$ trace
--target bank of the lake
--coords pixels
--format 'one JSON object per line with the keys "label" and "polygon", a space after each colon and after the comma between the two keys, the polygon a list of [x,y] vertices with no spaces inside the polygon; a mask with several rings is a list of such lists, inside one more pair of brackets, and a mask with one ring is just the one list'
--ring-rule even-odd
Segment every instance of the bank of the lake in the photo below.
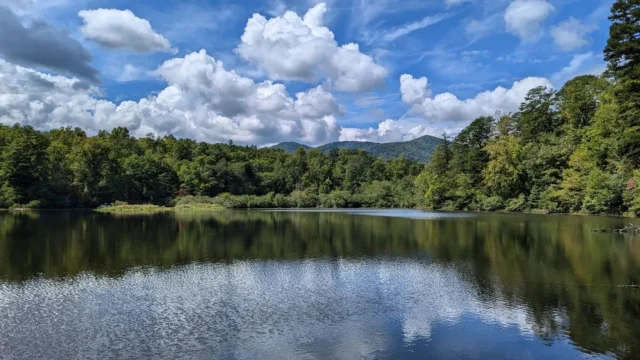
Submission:
{"label": "bank of the lake", "polygon": [[[245,203],[237,201],[232,202],[226,201],[224,205],[217,203],[194,203],[171,206],[165,206],[150,204],[135,204],[121,203],[102,206],[94,209],[79,208],[75,209],[64,208],[52,209],[46,209],[14,207],[7,209],[0,208],[0,212],[49,211],[57,211],[61,212],[70,211],[94,211],[103,213],[136,214],[144,214],[169,211],[219,211],[227,209],[232,209],[255,210],[266,209],[277,210],[277,209],[288,210],[355,210],[359,209],[364,210],[368,209],[373,210],[379,210],[384,208],[376,207],[339,207],[337,206],[325,207],[276,206],[272,203],[262,203],[258,206],[253,202]],[[477,211],[442,209],[432,209],[419,207],[405,209],[421,211],[432,211],[456,213],[481,214],[513,214],[549,216],[556,216],[560,215],[571,216],[605,217],[635,219],[639,218],[635,213],[613,214],[604,213],[600,214],[591,214],[584,212],[565,213],[536,210],[526,210],[517,212],[503,211]]]}

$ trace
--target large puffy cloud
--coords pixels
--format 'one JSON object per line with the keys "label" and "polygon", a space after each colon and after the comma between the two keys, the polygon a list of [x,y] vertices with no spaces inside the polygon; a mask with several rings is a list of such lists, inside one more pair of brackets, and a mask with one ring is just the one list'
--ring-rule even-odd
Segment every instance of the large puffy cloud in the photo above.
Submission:
{"label": "large puffy cloud", "polygon": [[570,18],[559,25],[552,28],[550,32],[556,45],[564,51],[570,51],[589,44],[587,37],[588,34],[598,29],[597,26],[586,25],[581,23],[580,21],[574,18]]}
{"label": "large puffy cloud", "polygon": [[28,26],[24,26],[14,12],[7,7],[0,6],[0,41],[0,52],[8,61],[31,67],[44,67],[51,70],[83,78],[93,82],[98,82],[98,71],[90,65],[93,56],[77,41],[70,37],[68,33],[58,30],[42,20],[36,20]]}
{"label": "large puffy cloud", "polygon": [[402,96],[402,100],[404,103],[411,104],[419,102],[426,98],[431,97],[431,91],[428,87],[428,79],[425,77],[423,77],[416,79],[411,75],[407,74],[403,74],[400,78],[400,88]]}
{"label": "large puffy cloud", "polygon": [[124,102],[118,106],[108,101],[102,100],[97,98],[100,94],[97,88],[82,81],[61,76],[56,76],[45,74],[0,60],[0,123],[9,124],[18,123],[42,129],[50,129],[69,125],[78,126],[95,131],[102,128],[111,128],[116,126],[139,127],[141,119],[134,114],[124,110],[131,108],[135,103]]}
{"label": "large puffy cloud", "polygon": [[316,118],[328,115],[342,115],[343,111],[337,103],[331,93],[327,92],[320,86],[317,87],[306,92],[301,92],[296,94],[297,99],[294,104],[296,110],[299,115],[306,118]]}
{"label": "large puffy cloud", "polygon": [[323,16],[326,11],[326,5],[322,3],[310,9],[302,18],[290,10],[281,16],[268,19],[259,14],[254,14],[248,21],[237,50],[243,58],[265,70],[272,79],[289,80],[315,81],[321,78],[328,78],[340,90],[352,92],[367,91],[384,86],[384,80],[388,70],[374,62],[371,57],[360,52],[359,45],[354,43],[338,46],[333,34],[323,23]]}
{"label": "large puffy cloud", "polygon": [[99,98],[99,90],[76,79],[44,74],[0,60],[0,122],[7,124],[19,123],[31,125],[40,129],[49,129],[64,126],[80,126],[93,133],[100,129],[110,129],[116,126],[126,126],[136,135],[142,136],[150,131],[159,135],[171,134],[203,141],[217,142],[231,140],[245,144],[267,144],[285,140],[292,140],[315,144],[337,140],[340,130],[335,118],[341,111],[334,98],[320,86],[296,95],[295,99],[289,96],[284,85],[268,81],[257,83],[224,68],[222,63],[207,55],[205,50],[182,57],[169,60],[156,69],[155,74],[167,82],[167,87],[156,95],[136,101],[126,101],[118,105]]}
{"label": "large puffy cloud", "polygon": [[491,91],[485,91],[470,99],[461,100],[451,93],[444,93],[431,97],[426,86],[428,81],[425,77],[417,78],[406,74],[401,76],[401,90],[403,101],[411,106],[410,112],[432,121],[460,123],[467,123],[480,116],[493,115],[496,111],[509,112],[516,111],[530,89],[540,86],[553,87],[549,80],[544,78],[530,77],[514,82],[511,88],[499,87]]}
{"label": "large puffy cloud", "polygon": [[155,32],[148,20],[137,17],[129,10],[105,9],[104,8],[92,10],[82,10],[78,14],[84,21],[81,31],[85,38],[96,42],[103,46],[110,48],[121,49],[141,53],[148,53],[156,51],[172,52],[171,44],[166,38]]}
{"label": "large puffy cloud", "polygon": [[540,36],[541,29],[541,25],[555,8],[546,0],[514,0],[507,8],[504,15],[507,31],[517,35],[524,41],[528,42],[537,40]]}
{"label": "large puffy cloud", "polygon": [[361,141],[384,142],[405,141],[414,139],[425,135],[440,136],[444,133],[451,135],[459,132],[474,119],[480,116],[492,116],[499,110],[506,113],[517,111],[529,90],[538,86],[554,87],[548,79],[531,77],[515,82],[510,89],[499,87],[491,91],[485,91],[470,99],[462,100],[450,93],[444,93],[433,96],[426,77],[415,78],[407,73],[400,76],[400,90],[403,102],[411,107],[408,112],[416,116],[397,120],[388,119],[380,123],[377,127],[361,128],[342,128],[340,135],[340,141]]}

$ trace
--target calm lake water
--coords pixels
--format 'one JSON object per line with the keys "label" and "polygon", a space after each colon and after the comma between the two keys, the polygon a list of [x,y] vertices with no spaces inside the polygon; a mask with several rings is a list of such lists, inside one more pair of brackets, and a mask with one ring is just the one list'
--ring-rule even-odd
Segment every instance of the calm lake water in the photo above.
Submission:
{"label": "calm lake water", "polygon": [[226,211],[212,214],[172,213],[142,216],[120,216],[80,212],[0,213],[0,359],[92,359],[97,358],[208,359],[539,359],[640,358],[640,290],[618,285],[640,284],[640,237],[587,232],[591,228],[622,227],[630,220],[601,217],[431,213],[407,210],[359,211]]}

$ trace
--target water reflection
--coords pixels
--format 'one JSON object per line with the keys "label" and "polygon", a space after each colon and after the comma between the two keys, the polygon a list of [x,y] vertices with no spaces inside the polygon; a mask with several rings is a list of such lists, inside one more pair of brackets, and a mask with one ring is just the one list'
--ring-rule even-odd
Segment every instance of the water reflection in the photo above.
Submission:
{"label": "water reflection", "polygon": [[[568,216],[477,215],[472,217],[439,216],[429,219],[415,219],[339,212],[293,212],[231,211],[212,214],[165,214],[121,217],[87,213],[48,213],[0,214],[0,335],[0,354],[9,354],[8,358],[87,358],[107,356],[155,357],[236,358],[397,358],[450,357],[581,358],[580,352],[632,358],[640,356],[640,291],[616,286],[640,282],[639,242],[634,237],[586,232],[590,228],[622,226],[623,219]],[[34,346],[34,337],[45,338]]]}

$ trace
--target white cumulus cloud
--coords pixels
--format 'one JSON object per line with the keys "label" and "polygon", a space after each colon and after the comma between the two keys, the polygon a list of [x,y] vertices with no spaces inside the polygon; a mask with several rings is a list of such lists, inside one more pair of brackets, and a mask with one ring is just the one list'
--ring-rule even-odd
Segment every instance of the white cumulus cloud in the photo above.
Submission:
{"label": "white cumulus cloud", "polygon": [[340,140],[383,142],[408,141],[425,135],[440,136],[444,133],[454,135],[460,131],[477,117],[494,115],[498,111],[507,113],[517,111],[529,90],[539,86],[553,87],[550,81],[544,78],[529,77],[513,83],[512,87],[508,89],[501,87],[480,93],[472,98],[462,100],[450,93],[444,93],[433,96],[426,77],[415,78],[407,73],[400,76],[400,90],[403,102],[409,106],[408,113],[414,115],[396,120],[388,119],[380,123],[377,127],[361,128],[342,128],[340,135]]}
{"label": "white cumulus cloud", "polygon": [[148,20],[140,18],[135,15],[129,10],[108,9],[100,8],[101,9],[79,11],[78,14],[83,20],[84,24],[81,29],[82,34],[86,39],[94,41],[105,47],[130,51],[140,53],[148,53],[157,51],[174,52],[168,39],[161,35],[155,32]]}
{"label": "white cumulus cloud", "polygon": [[237,50],[238,54],[251,63],[265,70],[270,78],[277,80],[291,80],[314,81],[326,78],[339,90],[351,92],[369,91],[383,86],[387,71],[383,66],[376,64],[373,58],[361,52],[358,44],[352,43],[339,46],[334,38],[334,34],[323,24],[323,17],[326,11],[326,5],[321,3],[310,9],[302,18],[294,12],[288,11],[281,16],[268,19],[259,14],[254,14],[248,21]]}
{"label": "white cumulus cloud", "polygon": [[418,103],[431,96],[431,91],[428,87],[428,79],[425,77],[423,77],[416,79],[411,75],[407,74],[403,74],[400,78],[400,88],[403,102],[409,104],[413,104]]}
{"label": "white cumulus cloud", "polygon": [[541,31],[541,25],[554,10],[554,7],[546,0],[514,0],[506,9],[504,16],[507,31],[520,37],[523,41],[528,42],[536,41],[540,37]]}
{"label": "white cumulus cloud", "polygon": [[230,139],[243,144],[268,144],[286,140],[317,144],[334,141],[339,137],[340,129],[335,117],[341,115],[342,111],[331,94],[327,92],[320,86],[297,94],[294,99],[288,94],[285,86],[267,81],[257,83],[224,68],[221,62],[211,57],[204,50],[166,61],[154,73],[167,83],[167,87],[154,96],[141,99],[137,102],[127,101],[117,104],[100,98],[100,90],[76,79],[45,74],[0,60],[0,123],[9,124],[19,123],[46,130],[63,126],[79,126],[91,133],[119,126],[128,127],[134,135],[143,136],[150,132],[160,135],[172,134],[179,137],[189,137],[200,141],[223,142]]}
{"label": "white cumulus cloud", "polygon": [[406,74],[401,76],[401,90],[403,101],[411,106],[410,112],[432,122],[439,122],[468,123],[477,117],[493,115],[496,111],[509,112],[517,111],[526,94],[530,89],[540,86],[552,87],[551,82],[544,78],[530,77],[514,82],[511,88],[498,87],[494,90],[482,92],[471,98],[462,100],[450,93],[442,93],[432,97],[426,86],[428,82],[426,77],[416,78]]}
{"label": "white cumulus cloud", "polygon": [[556,45],[564,51],[570,51],[589,44],[589,40],[587,38],[588,34],[598,29],[598,27],[594,25],[587,25],[583,24],[578,20],[572,17],[557,26],[551,28],[550,33]]}

